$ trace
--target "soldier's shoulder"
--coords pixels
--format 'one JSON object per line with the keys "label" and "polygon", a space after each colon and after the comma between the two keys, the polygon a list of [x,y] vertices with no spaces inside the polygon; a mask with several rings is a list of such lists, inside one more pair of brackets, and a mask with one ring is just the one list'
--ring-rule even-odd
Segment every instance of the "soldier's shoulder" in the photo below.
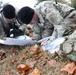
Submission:
{"label": "soldier's shoulder", "polygon": [[41,2],[35,6],[35,9],[47,6],[48,5],[55,4],[55,2],[51,1],[44,1],[42,2]]}

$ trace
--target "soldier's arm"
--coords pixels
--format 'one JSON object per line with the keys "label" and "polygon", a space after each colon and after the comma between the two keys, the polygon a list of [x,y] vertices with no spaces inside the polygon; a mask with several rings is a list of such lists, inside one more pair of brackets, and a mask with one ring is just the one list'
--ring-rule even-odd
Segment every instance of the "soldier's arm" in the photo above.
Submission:
{"label": "soldier's arm", "polygon": [[42,35],[41,32],[41,30],[39,26],[38,25],[34,25],[33,28],[34,32],[33,37],[33,39],[38,40],[40,40]]}
{"label": "soldier's arm", "polygon": [[6,35],[8,34],[6,30],[4,30],[3,25],[3,24],[0,19],[0,39],[1,39]]}
{"label": "soldier's arm", "polygon": [[69,14],[75,10],[74,8],[66,4],[58,3],[59,4],[55,4],[55,5],[57,9],[63,17],[64,18],[66,18]]}

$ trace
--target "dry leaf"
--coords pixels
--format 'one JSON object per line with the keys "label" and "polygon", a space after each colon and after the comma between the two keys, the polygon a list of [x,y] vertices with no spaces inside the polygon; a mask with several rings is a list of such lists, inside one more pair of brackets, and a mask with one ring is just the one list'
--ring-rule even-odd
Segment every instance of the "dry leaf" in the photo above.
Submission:
{"label": "dry leaf", "polygon": [[74,75],[76,75],[76,71],[75,69]]}
{"label": "dry leaf", "polygon": [[0,58],[2,61],[5,57],[6,59],[6,53],[4,52],[0,52]]}
{"label": "dry leaf", "polygon": [[36,44],[32,46],[31,45],[30,50],[32,52],[29,52],[33,55],[38,54],[41,52],[40,47]]}
{"label": "dry leaf", "polygon": [[36,62],[37,61],[30,61],[29,65],[31,69],[32,68],[33,68]]}
{"label": "dry leaf", "polygon": [[28,58],[28,51],[27,51],[21,55],[22,59],[24,59]]}
{"label": "dry leaf", "polygon": [[22,54],[22,59],[26,59],[27,58],[27,54],[23,53],[25,54]]}
{"label": "dry leaf", "polygon": [[36,68],[32,71],[34,72],[32,72],[27,75],[40,75],[41,73],[39,69]]}
{"label": "dry leaf", "polygon": [[40,54],[36,55],[35,60],[37,60],[41,58],[42,57],[42,53],[38,53]]}
{"label": "dry leaf", "polygon": [[73,74],[76,69],[76,66],[74,62],[70,63],[69,63],[62,68],[61,71],[62,72],[67,72],[69,74]]}
{"label": "dry leaf", "polygon": [[30,69],[29,65],[27,65],[21,64],[17,66],[18,71],[26,71]]}
{"label": "dry leaf", "polygon": [[12,64],[14,64],[16,60],[12,59],[11,63],[12,61]]}

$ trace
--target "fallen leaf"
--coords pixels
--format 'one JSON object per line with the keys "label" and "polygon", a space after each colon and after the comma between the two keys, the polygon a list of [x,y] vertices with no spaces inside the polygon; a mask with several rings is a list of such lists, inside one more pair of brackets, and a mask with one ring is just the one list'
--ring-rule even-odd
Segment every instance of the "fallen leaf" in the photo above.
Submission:
{"label": "fallen leaf", "polygon": [[0,52],[0,58],[2,61],[5,57],[6,59],[6,53],[4,52]]}
{"label": "fallen leaf", "polygon": [[61,71],[62,72],[67,72],[69,74],[73,74],[76,69],[76,65],[73,61],[72,63],[69,63],[62,68]]}
{"label": "fallen leaf", "polygon": [[30,61],[29,65],[31,69],[32,68],[33,68],[36,62],[37,61]]}
{"label": "fallen leaf", "polygon": [[11,63],[12,61],[12,64],[14,64],[16,60],[12,59]]}
{"label": "fallen leaf", "polygon": [[40,75],[41,73],[39,69],[36,68],[32,71],[34,72],[32,72],[27,75]]}
{"label": "fallen leaf", "polygon": [[28,56],[28,51],[27,51],[21,55],[22,57],[22,59],[26,59]]}
{"label": "fallen leaf", "polygon": [[36,44],[30,47],[30,52],[32,55],[39,54],[41,52],[40,47]]}
{"label": "fallen leaf", "polygon": [[21,64],[17,66],[18,71],[26,71],[30,69],[30,66],[28,65]]}
{"label": "fallen leaf", "polygon": [[74,75],[76,75],[76,71],[75,69]]}

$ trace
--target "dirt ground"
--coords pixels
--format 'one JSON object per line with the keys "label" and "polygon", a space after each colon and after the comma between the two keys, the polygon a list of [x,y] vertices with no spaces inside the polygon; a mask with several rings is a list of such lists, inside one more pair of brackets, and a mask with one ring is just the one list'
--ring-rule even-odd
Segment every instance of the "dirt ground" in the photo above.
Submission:
{"label": "dirt ground", "polygon": [[[70,62],[68,59],[61,57],[55,53],[56,54],[50,54],[47,50],[46,52],[42,51],[42,50],[38,52],[38,50],[34,52],[33,49],[34,51],[34,47],[31,49],[32,46],[26,46],[22,47],[16,46],[10,46],[0,45],[0,75],[66,75],[60,71],[61,69],[65,65],[69,62]],[[31,64],[32,68],[31,66],[30,68],[25,70],[21,69],[18,69],[21,67],[18,67],[22,64],[27,65],[27,64]],[[36,68],[39,70],[39,74],[34,74],[36,73],[32,74],[29,74],[33,71],[34,71],[35,67]],[[37,49],[39,49],[38,47]]]}

